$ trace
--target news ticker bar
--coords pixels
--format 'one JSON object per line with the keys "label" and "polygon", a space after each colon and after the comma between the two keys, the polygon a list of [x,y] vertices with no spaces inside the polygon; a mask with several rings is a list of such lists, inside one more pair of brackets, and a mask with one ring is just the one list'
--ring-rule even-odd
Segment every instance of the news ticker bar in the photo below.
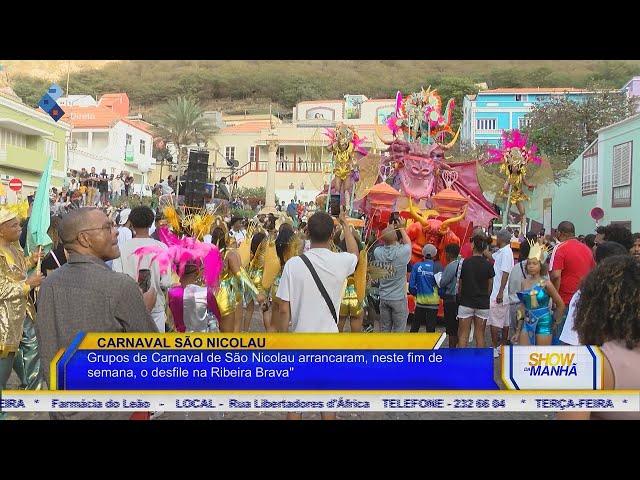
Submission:
{"label": "news ticker bar", "polygon": [[185,411],[255,412],[276,411],[284,412],[297,411],[365,411],[378,412],[403,411],[484,412],[489,411],[518,412],[601,411],[624,412],[640,412],[640,391],[594,392],[557,391],[523,392],[502,391],[456,392],[410,392],[401,394],[397,392],[368,393],[354,392],[325,392],[319,393],[299,392],[266,393],[258,392],[211,392],[197,391],[185,393],[166,392],[142,393],[86,391],[82,392],[62,391],[22,391],[9,390],[0,392],[0,412],[119,411]]}

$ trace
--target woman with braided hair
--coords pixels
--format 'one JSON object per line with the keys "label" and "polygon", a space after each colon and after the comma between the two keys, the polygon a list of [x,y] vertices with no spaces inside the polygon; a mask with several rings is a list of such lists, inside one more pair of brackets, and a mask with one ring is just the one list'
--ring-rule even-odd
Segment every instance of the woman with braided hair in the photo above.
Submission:
{"label": "woman with braided hair", "polygon": [[[302,253],[303,247],[303,241],[295,232],[292,226],[288,223],[284,223],[280,225],[280,230],[275,240],[275,247],[279,263],[279,271],[270,289],[270,296],[272,300],[273,308],[272,314],[274,317],[279,315],[280,303],[280,299],[276,296],[279,286],[284,266],[289,259]],[[272,324],[277,324],[277,319],[272,318]]]}
{"label": "woman with braided hair", "polygon": [[[581,288],[581,295],[578,302],[574,326],[578,334],[581,344],[599,346],[603,356],[603,390],[640,390],[640,261],[632,255],[625,254],[609,257],[598,264],[585,278]],[[640,412],[565,412],[558,413],[557,419],[631,419],[640,420]]]}

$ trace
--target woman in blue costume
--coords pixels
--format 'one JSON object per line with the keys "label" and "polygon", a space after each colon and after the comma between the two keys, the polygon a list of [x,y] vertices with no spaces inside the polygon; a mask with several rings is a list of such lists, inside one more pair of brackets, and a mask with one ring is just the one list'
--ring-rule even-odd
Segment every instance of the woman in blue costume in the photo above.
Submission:
{"label": "woman in blue costume", "polygon": [[[522,281],[521,290],[516,292],[521,302],[518,317],[517,329],[512,338],[512,343],[517,341],[521,345],[551,345],[554,334],[562,318],[565,305],[551,281],[542,277],[547,266],[541,262],[540,258],[543,253],[541,249],[532,247],[530,255],[527,261],[527,277]],[[552,300],[555,310],[552,310],[550,304]]]}

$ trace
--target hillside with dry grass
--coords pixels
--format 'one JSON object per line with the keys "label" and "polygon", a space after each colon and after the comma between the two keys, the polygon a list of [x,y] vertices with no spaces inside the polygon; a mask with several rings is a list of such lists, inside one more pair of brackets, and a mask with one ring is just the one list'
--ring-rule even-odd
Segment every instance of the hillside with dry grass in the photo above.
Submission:
{"label": "hillside with dry grass", "polygon": [[0,61],[4,68],[2,74],[26,104],[35,105],[50,82],[58,82],[64,90],[69,78],[69,94],[88,94],[97,97],[105,93],[124,92],[128,94],[133,112],[151,113],[161,104],[178,95],[196,96],[203,107],[232,113],[261,113],[271,108],[290,116],[293,107],[300,101],[314,99],[339,99],[346,94],[363,94],[370,98],[392,98],[397,91],[410,92],[430,85],[437,88],[443,98],[455,98],[460,106],[465,94],[478,92],[478,84],[486,84],[490,88],[521,87],[566,87],[583,88],[597,86],[620,89],[632,76],[640,74],[640,61],[562,60],[471,60],[152,60],[14,60]]}
{"label": "hillside with dry grass", "polygon": [[67,77],[67,72],[72,73],[88,70],[99,70],[109,64],[121,62],[117,60],[0,60],[0,64],[4,66],[4,73],[8,74],[9,78],[16,76],[27,76],[54,82]]}

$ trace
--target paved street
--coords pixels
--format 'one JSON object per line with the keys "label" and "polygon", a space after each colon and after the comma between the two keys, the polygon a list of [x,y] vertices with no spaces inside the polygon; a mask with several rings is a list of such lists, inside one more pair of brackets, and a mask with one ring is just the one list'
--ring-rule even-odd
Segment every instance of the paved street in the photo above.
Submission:
{"label": "paved street", "polygon": [[[427,412],[368,412],[364,413],[348,412],[341,412],[337,415],[339,420],[466,420],[470,419],[483,420],[550,420],[554,418],[554,414],[537,412],[443,412],[429,411]],[[286,419],[286,413],[280,412],[226,412],[222,419],[227,420],[281,420]],[[155,420],[202,420],[219,419],[209,417],[210,413],[200,412],[192,412],[188,414],[181,412],[166,412]],[[48,420],[48,413],[44,412],[30,413],[12,413],[7,418],[11,420]],[[252,320],[250,331],[255,332],[264,332],[262,321],[261,312],[255,311]],[[505,388],[500,377],[500,357],[494,361],[494,377],[500,388]],[[305,413],[303,418],[310,420],[320,420],[320,413]],[[8,388],[14,389],[18,386],[17,379],[14,373],[9,381]],[[488,328],[486,344],[491,346]],[[444,332],[444,327],[438,325],[437,332]],[[211,416],[220,416],[220,412]],[[443,348],[447,345],[446,339]]]}

